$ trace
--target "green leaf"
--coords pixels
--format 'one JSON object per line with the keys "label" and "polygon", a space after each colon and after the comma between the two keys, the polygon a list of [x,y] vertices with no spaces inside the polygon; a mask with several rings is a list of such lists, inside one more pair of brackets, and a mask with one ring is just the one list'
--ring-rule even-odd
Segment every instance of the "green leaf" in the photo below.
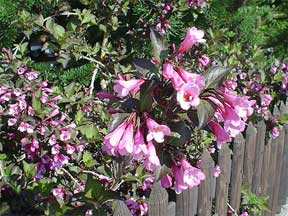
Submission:
{"label": "green leaf", "polygon": [[85,116],[83,111],[81,109],[79,110],[78,110],[75,116],[75,122],[78,123],[82,121],[84,117]]}
{"label": "green leaf", "polygon": [[200,104],[196,107],[197,109],[198,123],[198,128],[200,129],[206,126],[208,122],[212,119],[215,113],[215,109],[214,105],[213,105],[209,102],[205,100],[201,100]]}
{"label": "green leaf", "polygon": [[40,118],[44,118],[45,115],[42,111],[42,105],[40,101],[37,97],[34,96],[32,99],[32,106],[35,111],[38,117],[39,116]]}
{"label": "green leaf", "polygon": [[168,143],[175,146],[183,146],[186,142],[190,140],[191,136],[191,130],[189,126],[183,121],[179,121],[177,122],[169,123],[169,128],[170,128],[172,132],[171,136],[168,137]]}
{"label": "green leaf", "polygon": [[155,89],[156,85],[156,84],[155,80],[150,80],[152,81],[147,81],[141,85],[140,90],[140,110],[141,112],[145,111],[149,111],[148,112],[152,110],[153,98],[153,90]]}
{"label": "green leaf", "polygon": [[100,140],[101,137],[99,136],[98,129],[95,124],[91,124],[89,125],[82,125],[77,127],[78,131],[79,129],[80,131],[83,135],[85,135],[88,140],[92,140],[97,141],[95,140]]}
{"label": "green leaf", "polygon": [[95,166],[97,162],[96,162],[95,158],[94,160],[92,155],[89,151],[85,151],[83,155],[83,161],[85,165],[89,168]]}
{"label": "green leaf", "polygon": [[162,36],[157,32],[152,29],[150,29],[150,39],[152,44],[153,50],[153,55],[160,63],[161,61],[161,59],[165,58],[167,56],[168,50],[168,44],[165,38]]}
{"label": "green leaf", "polygon": [[218,88],[222,85],[225,78],[229,71],[227,68],[220,66],[215,66],[211,68],[210,68],[206,74],[204,75],[205,79],[205,87],[208,88]]}
{"label": "green leaf", "polygon": [[137,59],[133,61],[133,65],[136,67],[137,71],[141,73],[142,76],[144,76],[148,73],[150,72],[154,73],[152,72],[157,72],[158,70],[158,68],[153,64],[152,64],[150,60],[144,59]]}
{"label": "green leaf", "polygon": [[28,163],[25,161],[23,161],[23,167],[25,176],[30,179],[34,177],[36,174],[36,164],[32,164]]}
{"label": "green leaf", "polygon": [[112,131],[121,124],[124,120],[125,119],[131,114],[127,113],[115,113],[117,114],[113,114],[108,125],[108,131],[110,132]]}

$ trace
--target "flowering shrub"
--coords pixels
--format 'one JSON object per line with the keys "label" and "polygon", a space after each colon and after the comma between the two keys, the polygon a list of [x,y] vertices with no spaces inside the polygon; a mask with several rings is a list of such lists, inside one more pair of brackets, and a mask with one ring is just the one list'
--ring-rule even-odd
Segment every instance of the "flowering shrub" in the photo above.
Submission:
{"label": "flowering shrub", "polygon": [[[286,100],[288,78],[286,62],[268,61],[264,66],[257,63],[268,59],[257,49],[248,49],[230,40],[231,32],[220,33],[214,30],[199,30],[210,28],[204,20],[209,7],[209,1],[197,0],[186,0],[163,2],[158,0],[148,1],[88,1],[84,0],[77,3],[58,2],[47,18],[33,11],[19,10],[17,23],[21,34],[15,49],[2,49],[0,72],[0,155],[1,201],[7,214],[64,215],[110,215],[115,209],[114,200],[123,200],[133,215],[147,215],[147,201],[152,185],[157,181],[172,194],[194,187],[206,180],[201,168],[201,154],[207,150],[212,154],[244,130],[248,121],[256,122],[264,117],[273,137],[279,136],[279,128],[287,119],[287,114],[272,116],[273,108]],[[244,204],[241,209],[250,212],[251,206],[257,209],[265,203],[263,199],[260,203]],[[221,168],[217,164],[212,171],[215,177],[221,176]]]}
{"label": "flowering shrub", "polygon": [[[205,43],[204,32],[193,27],[188,29],[185,37],[178,49],[174,49],[171,55],[164,39],[151,29],[150,36],[154,51],[154,57],[152,63],[148,60],[140,59],[134,62],[138,72],[132,78],[130,74],[122,75],[118,74],[117,78],[114,82],[114,90],[117,96],[106,94],[97,94],[103,98],[112,98],[114,104],[119,104],[113,115],[117,122],[111,129],[109,134],[105,136],[104,141],[103,151],[113,156],[130,156],[149,171],[160,170],[160,174],[155,180],[161,178],[162,185],[166,188],[172,187],[176,193],[181,193],[182,190],[196,186],[205,179],[204,173],[198,168],[190,164],[184,157],[185,146],[194,145],[191,139],[191,131],[207,127],[216,135],[217,148],[221,148],[221,144],[230,140],[245,129],[245,122],[252,113],[255,102],[247,97],[239,97],[232,91],[222,84],[228,70],[219,66],[211,68],[207,73],[203,74],[205,67],[203,63],[201,68],[194,66],[186,60],[189,55],[184,54],[199,43]],[[166,169],[162,171],[161,165],[165,165]]]}

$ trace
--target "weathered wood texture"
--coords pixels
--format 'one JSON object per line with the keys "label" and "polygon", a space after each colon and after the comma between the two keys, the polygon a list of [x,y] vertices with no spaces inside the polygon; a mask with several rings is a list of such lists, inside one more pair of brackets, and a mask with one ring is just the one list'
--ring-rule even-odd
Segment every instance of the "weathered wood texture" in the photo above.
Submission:
{"label": "weathered wood texture", "polygon": [[194,188],[186,190],[176,196],[176,216],[192,216],[196,215],[197,211],[198,191],[198,187],[194,187]]}
{"label": "weathered wood texture", "polygon": [[255,127],[250,122],[246,130],[246,134],[245,151],[244,157],[243,172],[243,184],[245,184],[249,186],[249,189],[251,189],[252,185],[252,181],[254,169],[255,151],[256,145],[256,141],[257,131]]}
{"label": "weathered wood texture", "polygon": [[197,216],[206,216],[211,214],[212,204],[212,192],[213,190],[211,181],[212,182],[214,177],[212,173],[213,171],[214,166],[214,162],[207,150],[205,151],[202,157],[201,168],[204,173],[205,173],[206,179],[206,180],[201,183],[198,189],[198,195]]}
{"label": "weathered wood texture", "polygon": [[231,172],[230,193],[230,205],[238,212],[240,206],[241,196],[241,188],[242,184],[243,168],[244,157],[245,145],[245,141],[242,134],[240,134],[234,139],[233,148],[233,156]]}
{"label": "weathered wood texture", "polygon": [[161,186],[159,182],[155,182],[157,183],[154,183],[152,188],[148,203],[149,208],[148,209],[148,215],[153,216],[168,216],[168,194],[166,190]]}
{"label": "weathered wood texture", "polygon": [[130,211],[127,207],[123,201],[118,200],[117,202],[116,200],[116,206],[115,211],[113,215],[114,216],[132,216],[131,212]]}
{"label": "weathered wood texture", "polygon": [[218,213],[218,215],[225,215],[227,212],[228,192],[230,179],[231,169],[231,151],[228,145],[224,145],[220,151],[219,152],[218,161],[219,165],[221,168],[221,173],[219,177],[217,178],[216,183],[216,213]]}
{"label": "weathered wood texture", "polygon": [[252,192],[259,194],[261,193],[260,189],[261,179],[261,174],[263,161],[264,147],[265,143],[266,125],[264,121],[264,119],[257,124],[257,128],[256,145],[254,158],[255,158],[254,164],[254,168],[252,180]]}

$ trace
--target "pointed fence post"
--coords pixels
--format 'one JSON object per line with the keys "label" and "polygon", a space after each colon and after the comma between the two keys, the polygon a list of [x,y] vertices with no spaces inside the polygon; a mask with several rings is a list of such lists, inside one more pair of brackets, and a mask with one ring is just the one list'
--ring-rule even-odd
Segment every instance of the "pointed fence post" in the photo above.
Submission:
{"label": "pointed fence post", "polygon": [[192,216],[196,215],[197,211],[197,203],[198,191],[198,187],[193,187],[195,188],[184,190],[181,194],[177,194],[176,199],[176,216]]}
{"label": "pointed fence post", "polygon": [[205,174],[206,178],[205,181],[201,182],[198,189],[198,199],[197,212],[197,216],[204,216],[211,215],[213,190],[213,184],[212,184],[214,176],[212,174],[214,166],[214,162],[209,153],[206,149],[201,158],[201,169]]}
{"label": "pointed fence post", "polygon": [[245,141],[242,134],[241,133],[234,139],[233,146],[232,166],[231,173],[231,179],[230,188],[231,186],[230,193],[230,204],[234,209],[237,213],[238,212],[240,204],[241,198],[241,190],[243,174],[244,150],[245,152]]}
{"label": "pointed fence post", "polygon": [[117,200],[116,202],[116,206],[115,211],[113,215],[114,216],[132,216],[131,212],[130,211],[127,207],[123,201]]}
{"label": "pointed fence post", "polygon": [[168,194],[166,190],[161,186],[159,182],[155,182],[152,187],[148,203],[148,215],[151,216],[168,216]]}
{"label": "pointed fence post", "polygon": [[257,133],[255,155],[254,154],[255,159],[254,164],[254,169],[252,181],[252,192],[257,194],[257,195],[261,193],[260,189],[261,179],[261,174],[263,161],[264,147],[265,143],[266,127],[264,120],[261,120],[257,125]]}
{"label": "pointed fence post", "polygon": [[218,163],[221,168],[221,173],[219,177],[217,177],[216,182],[216,204],[215,209],[216,207],[216,213],[219,215],[225,215],[227,214],[227,210],[228,194],[230,178],[231,170],[231,151],[228,145],[224,144],[220,150],[219,152],[218,159]]}
{"label": "pointed fence post", "polygon": [[243,168],[243,184],[248,185],[250,190],[251,190],[252,185],[252,181],[254,169],[255,152],[256,144],[257,129],[254,127],[252,123],[249,123],[249,124],[246,130],[246,135],[245,140],[246,138],[245,147],[244,161]]}

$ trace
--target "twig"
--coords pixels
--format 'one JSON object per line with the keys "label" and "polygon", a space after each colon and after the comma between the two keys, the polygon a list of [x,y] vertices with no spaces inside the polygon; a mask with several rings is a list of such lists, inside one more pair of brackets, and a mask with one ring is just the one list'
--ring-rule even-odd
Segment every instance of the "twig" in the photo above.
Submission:
{"label": "twig", "polygon": [[81,171],[84,173],[91,174],[97,177],[99,177],[99,174],[95,173],[97,172],[86,170]]}
{"label": "twig", "polygon": [[235,215],[235,216],[239,216],[238,215],[234,208],[227,202],[227,205],[230,209]]}
{"label": "twig", "polygon": [[98,70],[98,65],[97,63],[95,70],[94,69],[93,73],[90,85],[90,95],[92,95],[94,88],[94,84],[95,80]]}
{"label": "twig", "polygon": [[6,183],[7,181],[6,176],[4,170],[3,163],[4,162],[0,160],[0,175],[1,173],[0,179],[2,179],[3,183]]}
{"label": "twig", "polygon": [[78,15],[77,13],[69,12],[62,12],[64,13],[57,14],[47,17],[44,19],[43,18],[43,22],[44,22],[56,16],[60,16],[58,15],[63,16]]}
{"label": "twig", "polygon": [[62,167],[61,170],[67,174],[78,186],[81,186],[78,181],[78,180],[73,177],[66,169]]}
{"label": "twig", "polygon": [[96,59],[85,56],[80,56],[80,59],[84,59],[95,63],[99,65],[104,68],[106,68],[106,66],[101,62],[96,60]]}

